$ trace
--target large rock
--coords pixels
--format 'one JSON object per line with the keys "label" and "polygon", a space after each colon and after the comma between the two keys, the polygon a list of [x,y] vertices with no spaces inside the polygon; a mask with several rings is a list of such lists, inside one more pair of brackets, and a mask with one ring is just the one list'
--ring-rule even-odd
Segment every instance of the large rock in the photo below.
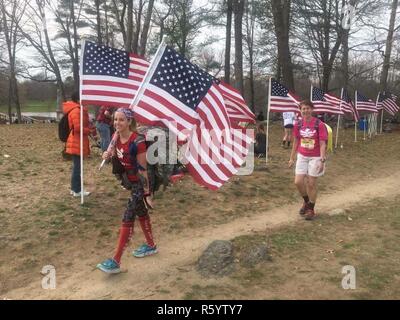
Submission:
{"label": "large rock", "polygon": [[241,255],[240,260],[241,265],[245,267],[253,267],[259,263],[265,261],[271,261],[272,259],[270,255],[269,254],[267,246],[265,244],[261,244],[261,245],[254,246],[247,250]]}
{"label": "large rock", "polygon": [[210,244],[200,257],[197,264],[197,270],[202,276],[209,277],[218,276],[216,277],[225,276],[231,274],[234,270],[234,264],[233,247],[230,241],[215,240]]}

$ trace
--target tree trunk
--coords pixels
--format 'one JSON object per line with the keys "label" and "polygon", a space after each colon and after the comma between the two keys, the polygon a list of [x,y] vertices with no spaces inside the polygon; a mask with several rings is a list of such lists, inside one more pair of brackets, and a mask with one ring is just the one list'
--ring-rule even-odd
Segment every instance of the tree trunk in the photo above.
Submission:
{"label": "tree trunk", "polygon": [[136,16],[136,26],[134,36],[133,35],[132,52],[134,52],[136,54],[138,53],[139,39],[141,28],[141,20],[143,9],[143,0],[140,0],[139,3],[139,7],[138,12]]}
{"label": "tree trunk", "polygon": [[100,1],[102,0],[95,0],[96,18],[96,22],[97,38],[97,42],[100,46],[102,44],[102,40],[101,23],[100,6]]}
{"label": "tree trunk", "polygon": [[108,12],[107,1],[104,1],[104,6],[105,22],[105,43],[108,47],[109,46],[111,41],[110,40],[109,28],[108,17]]}
{"label": "tree trunk", "polygon": [[293,68],[290,51],[289,44],[290,16],[291,4],[291,0],[285,0],[281,1],[271,1],[273,18],[274,19],[275,33],[277,39],[278,55],[278,64],[277,71],[279,74],[282,73],[283,81],[282,79],[283,84],[289,88],[290,90],[294,90],[294,81]]}
{"label": "tree trunk", "polygon": [[46,18],[44,7],[42,7],[43,3],[39,0],[36,0],[40,14],[42,18],[43,31],[45,39],[47,49],[48,53],[48,57],[51,63],[50,63],[54,71],[54,73],[56,77],[57,85],[61,92],[61,95],[64,101],[66,100],[66,94],[64,85],[59,67],[54,55],[48,33]]}
{"label": "tree trunk", "polygon": [[244,9],[244,4],[245,0],[234,0],[233,5],[234,20],[235,38],[235,62],[234,66],[235,80],[236,88],[241,92],[242,96],[244,91],[243,72],[243,56],[242,33],[242,24]]}
{"label": "tree trunk", "polygon": [[127,9],[128,10],[127,15],[127,19],[128,19],[127,24],[126,39],[127,37],[125,44],[125,50],[129,52],[131,52],[132,48],[133,28],[133,0],[128,0],[128,4]]}
{"label": "tree trunk", "polygon": [[153,9],[154,4],[154,0],[149,0],[146,16],[144,23],[143,28],[141,35],[140,42],[139,55],[144,56],[146,52],[146,48],[148,36]]}
{"label": "tree trunk", "polygon": [[384,57],[384,61],[382,69],[381,77],[380,82],[380,87],[381,91],[385,91],[387,86],[387,82],[388,74],[390,66],[390,61],[392,48],[393,40],[394,27],[396,18],[396,13],[398,5],[398,0],[393,0],[388,34],[386,42],[386,47]]}
{"label": "tree trunk", "polygon": [[343,87],[347,89],[349,80],[349,69],[348,65],[349,57],[349,42],[348,44],[349,36],[349,30],[344,30],[343,32],[342,45],[342,60],[341,64],[342,74],[342,79]]}
{"label": "tree trunk", "polygon": [[230,82],[230,70],[231,40],[232,19],[232,9],[233,11],[232,4],[232,0],[227,0],[227,14],[226,31],[225,52],[224,80],[225,82],[229,84]]}
{"label": "tree trunk", "polygon": [[[8,107],[10,122],[11,123],[12,104],[14,103],[16,110],[18,119],[18,123],[21,123],[21,110],[19,100],[17,84],[16,73],[16,52],[17,38],[18,26],[12,21],[10,27],[7,23],[8,14],[6,12],[6,5],[2,0],[1,4],[1,8],[3,27],[3,31],[5,38],[8,53],[9,63],[9,88]],[[15,18],[17,7],[17,3],[11,3],[13,4],[11,17]]]}
{"label": "tree trunk", "polygon": [[78,36],[76,22],[74,3],[74,1],[70,1],[70,18],[72,22],[73,32],[73,36],[72,34],[73,40],[73,46],[71,51],[71,55],[73,66],[74,88],[75,91],[78,91],[80,82],[79,75],[79,68],[78,41]]}

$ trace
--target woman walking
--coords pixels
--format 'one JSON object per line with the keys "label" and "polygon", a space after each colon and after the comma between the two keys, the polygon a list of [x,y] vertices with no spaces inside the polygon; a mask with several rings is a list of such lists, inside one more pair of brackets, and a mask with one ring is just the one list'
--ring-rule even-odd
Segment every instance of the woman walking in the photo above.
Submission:
{"label": "woman walking", "polygon": [[136,257],[140,258],[157,253],[157,248],[153,238],[150,219],[148,212],[152,207],[152,203],[149,180],[147,173],[146,146],[144,137],[135,131],[135,123],[133,117],[133,112],[128,108],[120,108],[115,112],[114,119],[114,124],[118,137],[116,142],[114,155],[107,151],[103,153],[103,159],[109,160],[113,155],[123,168],[125,177],[125,186],[131,190],[131,196],[128,202],[127,207],[123,215],[117,247],[114,256],[97,265],[97,268],[107,273],[120,273],[121,257],[133,234],[134,228],[134,221],[137,216],[147,242],[131,253]]}
{"label": "woman walking", "polygon": [[307,220],[313,220],[315,216],[314,208],[317,200],[317,178],[322,176],[324,172],[326,160],[326,148],[328,137],[327,131],[323,122],[312,116],[314,105],[310,100],[305,100],[300,103],[300,109],[302,118],[295,123],[294,128],[294,141],[289,162],[289,167],[293,166],[297,153],[297,158],[295,172],[295,184],[300,194],[304,200],[303,205],[299,213]]}

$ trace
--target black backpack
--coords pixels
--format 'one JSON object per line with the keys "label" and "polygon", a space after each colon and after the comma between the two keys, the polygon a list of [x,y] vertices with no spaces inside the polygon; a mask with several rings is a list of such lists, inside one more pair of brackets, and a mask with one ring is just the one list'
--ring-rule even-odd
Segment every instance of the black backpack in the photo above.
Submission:
{"label": "black backpack", "polygon": [[[169,184],[169,178],[173,173],[174,165],[168,164],[153,164],[147,163],[147,170],[149,182],[149,188],[151,193],[154,193],[159,190],[162,185],[164,192]],[[136,146],[141,142],[145,141],[147,149],[151,145],[155,142],[151,141],[145,139],[145,132],[152,127],[141,128],[143,131],[139,130],[137,138],[133,141],[129,147],[129,152],[134,162],[132,163],[134,168],[137,170],[137,164],[135,160],[136,158],[137,148]],[[127,173],[122,165],[117,158],[113,157],[112,160],[112,166],[113,164],[112,172],[126,189],[131,189],[129,181],[127,178]],[[168,130],[162,129],[166,134],[168,133]],[[167,146],[169,146],[168,139],[167,141]],[[170,138],[166,135],[167,139]]]}
{"label": "black backpack", "polygon": [[59,139],[63,142],[67,142],[69,135],[72,129],[69,127],[69,123],[68,118],[69,113],[68,113],[64,115],[63,116],[58,125],[58,131]]}

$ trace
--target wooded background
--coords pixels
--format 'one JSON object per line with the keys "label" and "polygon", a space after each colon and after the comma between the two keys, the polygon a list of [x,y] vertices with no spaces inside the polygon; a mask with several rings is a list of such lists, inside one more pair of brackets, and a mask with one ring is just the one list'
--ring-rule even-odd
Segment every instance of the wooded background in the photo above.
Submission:
{"label": "wooded background", "polygon": [[257,113],[266,108],[268,77],[273,76],[301,96],[308,97],[311,83],[327,91],[339,94],[341,86],[352,92],[356,88],[374,100],[380,90],[389,90],[394,93],[400,94],[400,55],[399,26],[396,22],[398,0],[217,0],[204,1],[178,0],[0,0],[0,105],[8,105],[9,114],[16,112],[20,118],[21,106],[28,100],[56,100],[57,88],[63,99],[67,99],[79,82],[80,39],[86,39],[143,55],[150,60],[164,34],[168,36],[170,45],[208,72],[232,84],[243,93],[251,109]]}

